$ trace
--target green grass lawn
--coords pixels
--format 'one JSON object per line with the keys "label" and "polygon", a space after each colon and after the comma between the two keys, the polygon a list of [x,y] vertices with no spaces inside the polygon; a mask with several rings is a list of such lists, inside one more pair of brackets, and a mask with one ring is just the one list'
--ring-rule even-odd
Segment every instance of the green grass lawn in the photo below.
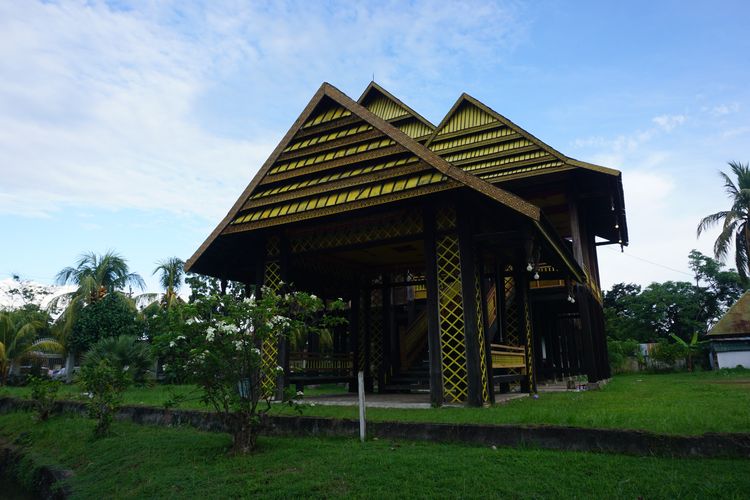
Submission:
{"label": "green grass lawn", "polygon": [[117,422],[113,427],[113,436],[95,441],[91,437],[94,422],[80,417],[58,416],[45,423],[33,422],[31,413],[20,412],[0,415],[0,437],[22,444],[39,461],[74,469],[75,475],[71,482],[76,498],[287,498],[294,497],[317,498],[452,498],[459,497],[486,498],[745,498],[750,488],[750,460],[674,459],[523,449],[509,449],[417,442],[369,441],[361,445],[357,440],[338,438],[261,437],[259,452],[251,456],[228,456],[230,440],[227,434],[202,432],[187,428],[165,428]]}
{"label": "green grass lawn", "polygon": [[[730,370],[728,371],[661,374],[638,374],[618,375],[601,390],[585,392],[543,393],[536,399],[526,398],[488,408],[450,408],[401,410],[395,409],[368,408],[368,419],[376,421],[390,420],[461,423],[528,424],[547,424],[607,428],[639,429],[671,434],[700,434],[706,432],[750,432],[750,370]],[[200,392],[192,386],[156,386],[149,388],[131,388],[125,395],[125,403],[162,406],[172,392],[188,397],[182,408],[205,408],[199,400]],[[356,407],[319,406],[305,408],[304,415],[357,419]],[[0,395],[29,396],[28,388],[0,388]],[[314,391],[308,388],[305,395],[343,390],[342,386],[329,386]],[[80,389],[73,386],[64,388],[61,397],[71,397],[80,395]],[[279,407],[278,412],[290,411]]]}

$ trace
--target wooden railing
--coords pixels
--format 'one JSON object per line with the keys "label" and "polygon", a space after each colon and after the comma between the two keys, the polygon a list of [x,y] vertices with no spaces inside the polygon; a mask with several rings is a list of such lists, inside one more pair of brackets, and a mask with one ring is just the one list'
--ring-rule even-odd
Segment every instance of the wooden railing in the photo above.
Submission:
{"label": "wooden railing", "polygon": [[289,354],[289,366],[292,374],[311,373],[315,373],[329,375],[351,375],[353,368],[353,353],[347,353],[325,354],[318,353],[294,352]]}
{"label": "wooden railing", "polygon": [[519,369],[526,370],[526,358],[525,347],[521,346],[518,347],[501,344],[491,344],[492,368]]}

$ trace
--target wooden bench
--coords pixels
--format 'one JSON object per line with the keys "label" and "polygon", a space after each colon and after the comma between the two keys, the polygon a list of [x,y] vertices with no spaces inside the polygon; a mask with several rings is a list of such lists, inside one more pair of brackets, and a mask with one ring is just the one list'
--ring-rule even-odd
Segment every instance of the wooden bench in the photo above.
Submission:
{"label": "wooden bench", "polygon": [[348,382],[354,379],[353,368],[353,353],[341,353],[329,354],[298,352],[289,353],[289,372],[288,380],[290,384],[295,384],[299,391],[306,385],[311,385],[327,383]]}
{"label": "wooden bench", "polygon": [[516,374],[509,374],[493,375],[493,380],[495,383],[504,382],[513,382],[523,379],[526,375],[526,351],[524,346],[512,346],[501,344],[491,344],[492,369],[514,369],[520,372]]}

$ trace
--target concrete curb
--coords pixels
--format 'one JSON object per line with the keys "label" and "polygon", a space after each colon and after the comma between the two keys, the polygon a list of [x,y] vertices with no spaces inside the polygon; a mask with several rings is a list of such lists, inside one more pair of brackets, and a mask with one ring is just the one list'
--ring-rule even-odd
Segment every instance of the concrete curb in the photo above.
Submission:
{"label": "concrete curb", "polygon": [[[616,453],[642,456],[750,458],[750,433],[708,433],[692,436],[669,435],[633,430],[585,428],[547,425],[450,424],[410,422],[368,422],[368,436],[389,439],[463,443],[484,446],[527,447],[556,450]],[[206,431],[223,432],[224,428],[217,414],[198,410],[171,410],[141,406],[123,406],[118,413],[117,419],[136,423],[166,426],[186,425]],[[315,417],[271,416],[267,434],[276,435],[325,436],[358,437],[359,428],[357,420]],[[0,413],[33,409],[33,401],[6,397],[0,399]],[[84,402],[62,401],[56,404],[56,411],[77,414],[87,414]]]}

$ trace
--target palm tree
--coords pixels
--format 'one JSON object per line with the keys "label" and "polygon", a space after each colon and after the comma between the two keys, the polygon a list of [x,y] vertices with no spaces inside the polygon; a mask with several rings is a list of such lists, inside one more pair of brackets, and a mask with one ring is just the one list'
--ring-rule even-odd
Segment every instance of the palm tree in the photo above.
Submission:
{"label": "palm tree", "polygon": [[176,257],[172,257],[157,262],[157,267],[154,269],[153,274],[159,273],[159,280],[161,285],[165,291],[163,302],[166,308],[169,308],[177,297],[177,295],[181,286],[184,273],[184,261]]}
{"label": "palm tree", "polygon": [[73,295],[82,299],[88,304],[98,300],[108,293],[123,289],[127,286],[134,286],[142,290],[145,286],[144,280],[136,273],[130,273],[126,260],[118,254],[111,250],[102,255],[98,255],[92,252],[82,254],[74,267],[66,267],[57,274],[56,280],[60,285],[71,284],[78,286]]}
{"label": "palm tree", "polygon": [[26,320],[13,312],[0,312],[0,380],[4,386],[9,375],[16,374],[20,367],[20,363],[23,358],[31,356],[36,352],[48,352],[59,353],[63,352],[63,346],[54,339],[46,338],[38,338],[38,332],[44,327],[44,323],[38,320]]}
{"label": "palm tree", "polygon": [[733,242],[735,247],[735,261],[738,272],[743,281],[747,281],[750,271],[749,267],[750,259],[750,198],[750,163],[728,162],[737,180],[737,185],[725,172],[719,172],[724,182],[725,190],[731,202],[731,206],[729,210],[718,212],[707,216],[702,219],[697,229],[697,235],[700,236],[703,231],[721,222],[722,230],[714,243],[714,252],[716,259],[724,261]]}
{"label": "palm tree", "polygon": [[76,290],[61,296],[50,302],[50,307],[57,307],[58,300],[65,298],[70,300],[64,312],[58,319],[55,326],[58,333],[58,339],[64,343],[67,352],[66,369],[66,382],[71,382],[75,355],[72,349],[67,345],[67,341],[78,314],[83,307],[99,300],[107,294],[121,290],[128,286],[133,286],[142,290],[145,286],[144,280],[136,273],[130,273],[126,260],[115,252],[111,250],[100,256],[91,251],[80,255],[75,267],[66,267],[57,274],[57,283],[62,285],[71,284],[78,286]]}

